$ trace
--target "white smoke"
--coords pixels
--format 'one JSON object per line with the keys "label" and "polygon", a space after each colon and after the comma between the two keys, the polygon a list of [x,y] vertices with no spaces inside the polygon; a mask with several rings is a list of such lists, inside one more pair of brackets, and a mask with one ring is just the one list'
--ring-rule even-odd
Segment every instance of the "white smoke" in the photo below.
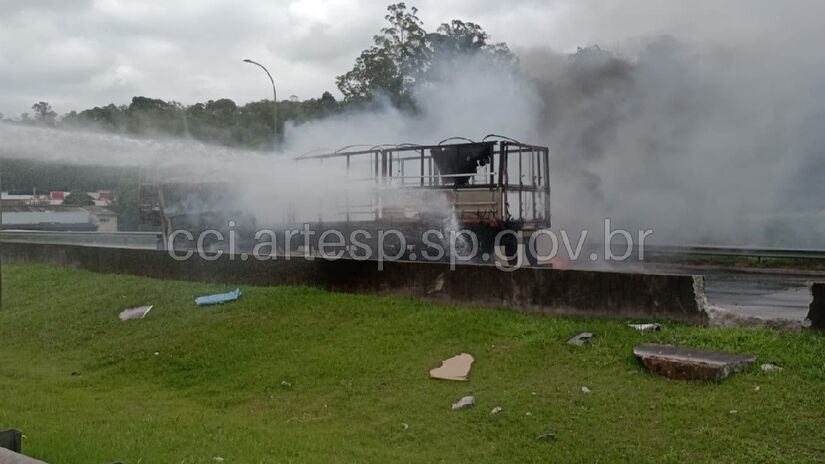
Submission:
{"label": "white smoke", "polygon": [[[494,70],[472,59],[452,64],[441,80],[415,89],[418,111],[412,115],[381,104],[373,110],[339,115],[286,129],[284,153],[263,155],[202,145],[191,141],[137,140],[108,135],[76,133],[0,125],[0,155],[106,164],[187,165],[194,176],[202,170],[234,175],[244,190],[244,202],[256,215],[270,219],[280,214],[282,200],[334,210],[338,206],[324,199],[357,195],[340,181],[347,176],[340,167],[284,162],[285,158],[316,150],[332,151],[344,146],[411,143],[433,144],[454,135],[478,140],[490,132],[551,147],[554,229],[600,228],[606,216],[618,227],[655,230],[653,240],[669,243],[687,243],[825,247],[824,169],[825,55],[818,53],[825,3],[809,0],[781,2],[735,0],[687,3],[674,0],[587,0],[565,3],[549,21],[546,36],[556,46],[519,51],[523,74]],[[600,44],[603,51],[569,57],[576,45]]]}
{"label": "white smoke", "polygon": [[522,64],[537,82],[548,105],[542,119],[547,143],[556,148],[555,207],[557,221],[576,226],[597,224],[605,215],[624,228],[652,228],[659,242],[805,247],[825,247],[825,211],[818,200],[825,192],[821,182],[825,139],[818,128],[825,120],[825,57],[810,48],[822,37],[821,17],[825,12],[825,3],[812,1],[771,2],[761,1],[686,2],[641,0],[596,2],[588,0],[569,4],[555,20],[560,34],[581,44],[606,43],[614,58],[603,52],[580,53],[576,60],[541,48],[522,52]]}

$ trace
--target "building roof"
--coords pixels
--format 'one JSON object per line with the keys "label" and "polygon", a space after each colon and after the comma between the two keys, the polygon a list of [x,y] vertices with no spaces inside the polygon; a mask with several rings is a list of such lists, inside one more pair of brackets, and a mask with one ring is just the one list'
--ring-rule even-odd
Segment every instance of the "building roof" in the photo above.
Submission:
{"label": "building roof", "polygon": [[67,230],[75,230],[94,226],[90,212],[79,207],[26,206],[2,206],[2,224],[4,228]]}
{"label": "building roof", "polygon": [[50,205],[20,205],[6,206],[2,206],[2,211],[4,214],[9,213],[48,213],[88,213],[88,211],[82,207],[74,206]]}
{"label": "building roof", "polygon": [[107,208],[100,206],[86,206],[82,208],[98,216],[118,216],[118,213],[116,213]]}

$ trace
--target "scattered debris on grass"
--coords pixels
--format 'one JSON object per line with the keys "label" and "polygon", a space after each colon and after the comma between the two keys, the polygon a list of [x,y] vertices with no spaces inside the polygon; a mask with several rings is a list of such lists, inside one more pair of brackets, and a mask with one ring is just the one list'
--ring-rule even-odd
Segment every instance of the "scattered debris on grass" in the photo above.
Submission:
{"label": "scattered debris on grass", "polygon": [[532,413],[529,411],[524,414],[527,416],[532,416]]}
{"label": "scattered debris on grass", "polygon": [[760,386],[755,386],[754,390],[755,392],[759,392],[761,388]]}
{"label": "scattered debris on grass", "polygon": [[401,423],[401,426],[402,430],[408,430],[410,428],[409,424],[405,423]]}
{"label": "scattered debris on grass", "polygon": [[281,387],[284,388],[291,388],[292,386],[293,385],[289,382],[285,380],[283,380],[280,384]]}
{"label": "scattered debris on grass", "polygon": [[218,462],[224,462],[224,458],[219,456],[216,456],[212,458],[213,461]]}
{"label": "scattered debris on grass", "polygon": [[592,392],[591,391],[588,387],[584,386],[582,386],[581,389],[582,393],[588,394]]}
{"label": "scattered debris on grass", "polygon": [[557,438],[554,430],[551,429],[538,435],[537,435],[536,439],[540,441],[553,441]]}
{"label": "scattered debris on grass", "polygon": [[731,374],[745,369],[755,362],[755,356],[715,351],[710,351],[670,345],[650,344],[645,344],[634,348],[633,352],[636,357],[641,360],[650,372],[672,379],[693,380],[720,381]]}
{"label": "scattered debris on grass", "polygon": [[242,293],[241,288],[236,288],[235,290],[226,293],[203,296],[198,297],[195,299],[195,303],[200,306],[207,305],[215,305],[238,300]]}
{"label": "scattered debris on grass", "polygon": [[629,324],[629,326],[639,331],[661,331],[661,325],[657,323],[645,323],[643,324]]}
{"label": "scattered debris on grass", "polygon": [[498,406],[497,406],[493,408],[490,413],[492,415],[496,415],[500,413],[503,409],[502,407]]}
{"label": "scattered debris on grass", "polygon": [[771,363],[765,363],[760,366],[762,371],[767,373],[774,372],[778,372],[783,370],[783,368]]}
{"label": "scattered debris on grass", "polygon": [[130,308],[126,309],[120,312],[119,317],[121,321],[140,319],[144,318],[153,307],[153,305],[138,306],[140,307]]}
{"label": "scattered debris on grass", "polygon": [[738,411],[736,410],[730,410],[729,413],[730,415],[734,415],[738,413]]}
{"label": "scattered debris on grass", "polygon": [[587,332],[583,332],[571,338],[567,342],[567,344],[575,346],[582,346],[589,343],[592,339],[594,337],[593,333]]}
{"label": "scattered debris on grass", "polygon": [[430,370],[430,377],[436,379],[455,381],[468,381],[467,377],[474,360],[473,356],[467,353],[463,353],[443,361],[440,367]]}
{"label": "scattered debris on grass", "polygon": [[465,396],[460,399],[457,403],[452,404],[452,409],[455,410],[464,409],[462,408],[470,407],[475,405],[475,400],[474,396]]}

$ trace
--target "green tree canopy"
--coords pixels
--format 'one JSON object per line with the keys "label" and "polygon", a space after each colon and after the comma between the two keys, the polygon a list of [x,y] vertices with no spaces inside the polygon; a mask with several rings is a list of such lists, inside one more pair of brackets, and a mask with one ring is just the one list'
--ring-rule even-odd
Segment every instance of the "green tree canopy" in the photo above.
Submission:
{"label": "green tree canopy", "polygon": [[434,33],[427,33],[417,15],[418,10],[414,7],[408,9],[405,3],[397,3],[388,6],[385,18],[388,23],[373,39],[374,45],[362,52],[349,72],[337,77],[336,82],[347,103],[361,103],[382,95],[388,95],[395,104],[402,106],[411,103],[411,92],[416,83],[431,80],[434,63],[439,61],[448,62],[461,55],[472,56],[480,54],[490,58],[491,65],[510,66],[515,63],[515,58],[505,43],[488,43],[489,37],[482,27],[474,23],[457,20],[442,24]]}
{"label": "green tree canopy", "polygon": [[74,191],[67,195],[64,199],[61,204],[65,206],[94,206],[95,204],[94,200],[88,193],[81,191]]}
{"label": "green tree canopy", "polygon": [[31,107],[34,112],[35,120],[39,123],[52,126],[55,125],[57,113],[53,111],[51,106],[49,103],[42,101],[36,103]]}

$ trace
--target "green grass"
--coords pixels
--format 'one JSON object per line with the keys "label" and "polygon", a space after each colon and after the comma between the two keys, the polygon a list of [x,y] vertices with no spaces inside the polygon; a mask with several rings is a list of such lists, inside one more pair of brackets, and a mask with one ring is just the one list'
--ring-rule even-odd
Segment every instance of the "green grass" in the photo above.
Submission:
{"label": "green grass", "polygon": [[[197,308],[192,301],[196,295],[231,289],[230,285],[199,284],[90,273],[43,266],[8,266],[3,269],[4,303],[0,317],[0,428],[17,427],[25,432],[24,452],[51,463],[210,463],[218,455],[227,463],[328,462],[629,462],[812,462],[825,460],[825,338],[815,335],[701,328],[668,323],[662,332],[638,333],[618,321],[549,318],[498,311],[441,306],[405,299],[336,294],[312,289],[246,287],[241,301],[220,307]],[[643,342],[663,342],[752,353],[785,369],[769,375],[756,368],[717,384],[668,380],[650,375],[632,358],[632,347]],[[430,380],[427,372],[446,358],[465,351],[477,357],[467,384]],[[122,308],[143,304],[156,305],[144,320],[122,322],[116,317]],[[568,347],[566,339],[584,330],[597,333],[591,347]],[[475,408],[453,412],[449,405],[471,392],[478,400]],[[535,436],[552,428],[555,441],[538,441]],[[505,408],[499,416],[488,414],[495,405]]]}

